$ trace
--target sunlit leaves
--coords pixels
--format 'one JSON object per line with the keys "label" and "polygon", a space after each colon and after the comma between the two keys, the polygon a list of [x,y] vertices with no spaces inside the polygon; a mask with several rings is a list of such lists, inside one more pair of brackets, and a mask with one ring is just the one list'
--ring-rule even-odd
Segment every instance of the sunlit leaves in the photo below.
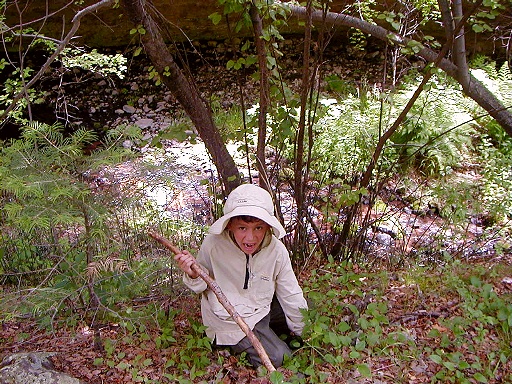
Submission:
{"label": "sunlit leaves", "polygon": [[62,51],[60,58],[61,61],[66,68],[72,68],[76,67],[102,75],[102,76],[115,75],[122,79],[124,77],[127,70],[127,58],[120,54],[116,54],[110,55],[101,53],[94,49],[89,52],[84,52],[77,49],[67,48]]}

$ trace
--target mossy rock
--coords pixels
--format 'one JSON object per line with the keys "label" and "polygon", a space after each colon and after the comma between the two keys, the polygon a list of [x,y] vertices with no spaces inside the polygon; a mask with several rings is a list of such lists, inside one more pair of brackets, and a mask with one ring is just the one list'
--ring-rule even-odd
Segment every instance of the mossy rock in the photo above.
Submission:
{"label": "mossy rock", "polygon": [[48,352],[31,352],[27,353],[19,353],[11,355],[5,357],[0,364],[0,383],[5,384],[25,384],[29,383],[34,384],[83,384],[83,382],[66,374],[54,370],[54,366],[50,359],[56,353]]}

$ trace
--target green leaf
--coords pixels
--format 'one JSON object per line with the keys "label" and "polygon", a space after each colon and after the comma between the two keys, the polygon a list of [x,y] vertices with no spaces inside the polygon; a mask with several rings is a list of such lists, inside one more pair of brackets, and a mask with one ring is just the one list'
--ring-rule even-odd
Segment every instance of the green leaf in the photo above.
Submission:
{"label": "green leaf", "polygon": [[120,362],[116,367],[117,369],[124,370],[129,368],[130,366],[131,365],[125,362]]}
{"label": "green leaf", "polygon": [[480,373],[475,373],[473,377],[474,377],[474,379],[482,383],[486,383],[488,382],[487,378]]}
{"label": "green leaf", "polygon": [[222,18],[222,15],[217,12],[214,13],[209,15],[208,17],[212,22],[215,25],[219,24]]}
{"label": "green leaf", "polygon": [[476,287],[480,287],[482,286],[482,282],[479,277],[475,276],[471,276],[470,281],[471,285]]}
{"label": "green leaf", "polygon": [[95,366],[98,366],[103,364],[104,360],[103,358],[95,358],[93,362],[94,367]]}
{"label": "green leaf", "polygon": [[434,362],[438,364],[442,364],[443,362],[442,358],[438,355],[432,354],[434,355],[430,355],[430,359]]}
{"label": "green leaf", "polygon": [[284,383],[284,375],[280,372],[276,370],[271,373],[269,377],[271,383],[275,384],[279,384]]}
{"label": "green leaf", "polygon": [[366,364],[359,364],[358,363],[357,368],[360,374],[364,377],[368,378],[372,376],[371,373],[371,371],[368,365]]}
{"label": "green leaf", "polygon": [[148,358],[144,360],[142,364],[146,367],[147,367],[153,364],[153,360],[150,358]]}
{"label": "green leaf", "polygon": [[472,26],[472,30],[476,33],[480,33],[484,31],[484,29],[481,25],[477,24],[473,24]]}

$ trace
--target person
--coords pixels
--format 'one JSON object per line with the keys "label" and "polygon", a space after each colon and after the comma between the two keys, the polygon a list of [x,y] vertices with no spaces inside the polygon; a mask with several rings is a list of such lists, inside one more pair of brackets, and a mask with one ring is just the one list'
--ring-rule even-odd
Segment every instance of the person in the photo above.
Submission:
{"label": "person", "polygon": [[[230,193],[225,203],[223,211],[224,215],[212,224],[201,246],[197,256],[197,262],[208,271],[209,275],[215,280],[228,300],[261,342],[275,368],[281,366],[285,355],[291,355],[290,346],[280,336],[287,338],[300,337],[304,326],[301,309],[307,310],[308,306],[301,288],[293,271],[288,251],[280,240],[285,234],[285,230],[274,214],[274,207],[271,195],[264,189],[252,184],[241,184]],[[189,251],[185,250],[174,257],[184,274],[183,281],[192,291],[201,294],[201,312],[207,335],[215,345],[230,347],[235,354],[245,352],[249,362],[256,368],[262,364],[261,359],[249,339],[229,314],[206,284],[190,267],[196,260]]]}

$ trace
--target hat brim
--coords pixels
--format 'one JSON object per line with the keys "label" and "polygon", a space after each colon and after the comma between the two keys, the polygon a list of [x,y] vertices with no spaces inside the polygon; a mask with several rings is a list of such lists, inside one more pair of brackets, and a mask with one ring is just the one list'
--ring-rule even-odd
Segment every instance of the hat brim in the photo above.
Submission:
{"label": "hat brim", "polygon": [[265,222],[272,227],[275,236],[280,239],[286,235],[286,232],[284,228],[280,223],[275,216],[270,215],[265,209],[255,206],[242,206],[236,208],[232,211],[224,215],[212,224],[209,230],[210,233],[215,234],[221,234],[226,227],[229,221],[232,217],[241,216],[245,215],[255,217]]}

